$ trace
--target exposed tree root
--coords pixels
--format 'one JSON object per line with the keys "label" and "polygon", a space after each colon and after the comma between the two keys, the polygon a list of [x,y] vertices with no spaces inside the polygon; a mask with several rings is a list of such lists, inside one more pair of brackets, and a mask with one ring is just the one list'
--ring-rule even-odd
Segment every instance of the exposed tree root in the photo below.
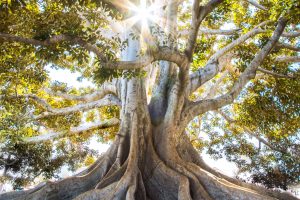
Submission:
{"label": "exposed tree root", "polygon": [[38,186],[34,188],[29,190],[12,192],[6,193],[0,195],[0,200],[5,200],[9,199],[22,200],[26,199],[31,200],[46,199],[71,199],[84,191],[92,189],[98,182],[99,178],[100,179],[105,175],[112,164],[111,157],[115,154],[114,149],[114,144],[105,155],[101,156],[95,163],[85,170],[75,176],[67,178],[57,182],[47,182],[39,184]]}
{"label": "exposed tree root", "polygon": [[[232,178],[218,172],[207,165],[202,159],[199,154],[192,146],[186,134],[182,134],[180,143],[177,147],[177,151],[182,159],[188,162],[188,168],[197,175],[200,180],[207,180],[203,176],[213,177],[217,181],[212,182],[218,182],[227,186],[239,189],[243,191],[248,191],[260,194],[265,197],[263,199],[271,198],[270,197],[278,199],[284,199],[295,200],[299,199],[287,192],[283,192],[279,191],[271,190],[256,185],[243,182],[237,179]],[[230,193],[232,196],[235,192],[234,191]],[[213,187],[208,187],[211,188]]]}
{"label": "exposed tree root", "polygon": [[[261,187],[246,184],[220,174],[207,166],[201,159],[189,142],[187,137],[183,136],[179,143],[174,151],[169,151],[168,160],[161,158],[155,149],[151,140],[151,132],[148,136],[145,134],[148,129],[143,127],[142,122],[131,126],[125,133],[129,135],[130,140],[121,140],[117,137],[116,141],[109,150],[92,165],[88,168],[75,176],[54,183],[48,182],[30,190],[18,192],[8,193],[0,195],[0,200],[8,200],[12,199],[17,200],[35,200],[39,199],[52,200],[52,199],[67,200],[73,199],[78,200],[118,200],[122,199],[129,200],[208,200],[213,199],[217,200],[248,199],[252,200],[290,199],[298,199],[287,193],[274,192]],[[141,140],[148,145],[140,145]],[[134,119],[137,123],[140,120]],[[127,147],[128,151],[124,151]]]}

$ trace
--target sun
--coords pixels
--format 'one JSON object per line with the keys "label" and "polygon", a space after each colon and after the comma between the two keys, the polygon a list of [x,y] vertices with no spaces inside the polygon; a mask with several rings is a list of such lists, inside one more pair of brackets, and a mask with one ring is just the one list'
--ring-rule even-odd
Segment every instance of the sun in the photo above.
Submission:
{"label": "sun", "polygon": [[135,18],[138,23],[138,21],[142,22],[143,25],[147,25],[148,21],[153,20],[154,18],[154,14],[153,14],[155,6],[153,5],[147,7],[147,4],[145,0],[142,0],[139,6],[134,6],[132,9],[133,13],[134,13],[133,17]]}
{"label": "sun", "polygon": [[135,4],[127,0],[116,1],[118,6],[121,7],[128,12],[129,16],[121,22],[117,29],[122,33],[127,34],[133,30],[135,33],[139,33],[141,45],[146,48],[151,44],[152,44],[155,39],[151,33],[151,28],[158,26],[163,31],[164,27],[161,22],[165,21],[163,17],[159,14],[164,6],[160,3],[154,3],[150,4],[148,0],[140,0],[140,4]]}

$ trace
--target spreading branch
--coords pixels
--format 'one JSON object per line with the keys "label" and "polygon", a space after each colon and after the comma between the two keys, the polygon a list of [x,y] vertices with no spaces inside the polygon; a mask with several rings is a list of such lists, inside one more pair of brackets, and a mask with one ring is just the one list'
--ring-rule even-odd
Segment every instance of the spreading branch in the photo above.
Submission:
{"label": "spreading branch", "polygon": [[115,96],[110,94],[107,95],[103,98],[99,100],[85,103],[78,104],[73,106],[61,108],[54,108],[43,99],[34,94],[24,94],[26,95],[10,96],[0,95],[0,100],[6,100],[18,98],[26,98],[34,100],[37,103],[46,110],[46,111],[37,116],[33,116],[33,118],[37,120],[46,117],[51,116],[64,115],[80,111],[85,111],[104,106],[110,106],[119,105],[121,104],[119,99]]}
{"label": "spreading branch", "polygon": [[183,117],[186,123],[188,122],[196,116],[211,110],[216,110],[220,108],[233,102],[234,100],[239,94],[244,87],[248,82],[250,80],[254,78],[256,74],[256,71],[259,66],[268,55],[277,42],[285,27],[287,22],[284,18],[280,18],[277,27],[269,41],[256,55],[249,65],[234,84],[231,90],[225,94],[221,96],[214,99],[203,100],[195,102],[191,102],[185,109],[182,114]]}
{"label": "spreading branch", "polygon": [[209,91],[205,97],[205,99],[209,99],[214,97],[217,93],[219,88],[219,86],[224,79],[226,78],[229,73],[229,71],[225,71],[222,75],[216,82],[214,85],[212,85],[210,89],[209,90]]}
{"label": "spreading branch", "polygon": [[[234,35],[238,33],[241,29],[227,29],[229,30],[221,29],[211,29],[203,28],[199,28],[199,34],[212,35]],[[189,34],[188,30],[182,30],[184,31],[180,31],[179,34],[181,36],[187,36]]]}
{"label": "spreading branch", "polygon": [[299,52],[300,51],[300,47],[297,47],[289,44],[283,43],[278,43],[277,42],[276,47],[288,49],[294,51],[298,51]]}
{"label": "spreading branch", "polygon": [[49,116],[53,116],[64,115],[80,111],[85,111],[100,107],[105,106],[121,105],[120,104],[120,100],[116,97],[113,95],[106,95],[104,98],[96,101],[86,103],[78,104],[77,105],[63,108],[51,108],[37,116],[34,117],[34,119],[41,119]]}
{"label": "spreading branch", "polygon": [[[76,37],[63,34],[59,35],[55,35],[47,39],[42,41],[34,39],[22,37],[4,33],[0,33],[0,38],[1,38],[7,41],[19,42],[36,46],[48,46],[53,45],[64,42],[70,42],[68,43],[79,45],[89,51],[95,53],[100,60],[105,60],[105,58],[99,48],[85,41],[79,37]],[[148,56],[144,56],[135,61],[119,61],[107,62],[102,66],[106,68],[119,69],[135,69],[143,67],[151,62],[151,57]]]}
{"label": "spreading branch", "polygon": [[192,58],[192,57],[194,50],[197,37],[199,30],[200,25],[201,23],[210,12],[221,3],[224,1],[222,0],[211,0],[204,6],[200,6],[200,1],[198,0],[194,0],[192,12],[192,19],[191,28],[189,32],[188,40],[187,45],[185,52],[189,59],[190,61]]}
{"label": "spreading branch", "polygon": [[258,68],[257,70],[263,72],[263,73],[271,75],[278,78],[295,78],[295,76],[286,75],[273,72],[259,67]]}
{"label": "spreading branch", "polygon": [[191,74],[189,78],[190,78],[188,88],[188,95],[192,93],[196,90],[202,85],[217,75],[218,72],[220,71],[218,62],[214,62],[206,64],[203,68],[198,69],[196,72],[195,72]]}
{"label": "spreading branch", "polygon": [[53,96],[58,96],[64,99],[70,100],[79,101],[89,102],[101,99],[102,98],[108,94],[116,94],[116,87],[112,84],[104,83],[104,84],[100,86],[100,88],[96,91],[92,93],[78,96],[79,95],[74,95],[57,91],[52,91],[51,89],[45,88],[44,91]]}
{"label": "spreading branch", "polygon": [[284,32],[282,35],[282,37],[286,37],[290,38],[299,37],[300,35],[300,30],[292,32]]}
{"label": "spreading branch", "polygon": [[253,29],[232,42],[224,47],[218,51],[208,60],[207,65],[202,68],[199,69],[195,72],[190,75],[190,83],[188,87],[189,92],[187,93],[189,94],[193,93],[195,90],[205,83],[210,80],[218,74],[221,69],[220,68],[218,63],[218,59],[222,56],[223,56],[228,52],[235,48],[237,46],[246,41],[250,38],[258,34],[266,32],[259,27],[266,25],[271,21],[265,21],[260,24]]}
{"label": "spreading branch", "polygon": [[241,29],[233,29],[229,30],[215,29],[201,29],[200,27],[199,32],[199,33],[203,34],[212,35],[234,35],[238,33]]}
{"label": "spreading branch", "polygon": [[254,27],[252,30],[241,36],[239,38],[227,45],[223,48],[215,53],[209,60],[208,63],[211,62],[215,61],[222,56],[233,49],[234,48],[247,40],[252,37],[256,35],[261,33],[265,33],[267,31],[260,28],[270,23],[271,21],[268,20],[261,23]]}
{"label": "spreading branch", "polygon": [[300,56],[284,56],[280,57],[278,57],[274,60],[277,62],[300,62]]}
{"label": "spreading branch", "polygon": [[5,33],[0,33],[0,38],[4,40],[5,41],[18,42],[32,45],[37,46],[49,46],[58,44],[64,42],[68,42],[73,45],[78,45],[82,47],[91,52],[95,53],[99,58],[104,59],[103,53],[95,46],[83,40],[82,38],[63,34],[51,36],[50,38],[43,40],[39,40],[28,38],[13,35]]}
{"label": "spreading branch", "polygon": [[163,60],[175,63],[179,66],[183,66],[182,65],[187,62],[187,57],[183,54],[176,50],[168,48],[169,47],[160,47],[156,48],[153,48],[146,52],[146,55],[140,57],[136,60],[132,61],[114,61],[101,64],[104,68],[113,69],[125,70],[132,69],[140,69],[145,67],[155,61]]}
{"label": "spreading branch", "polygon": [[45,109],[50,111],[51,110],[52,110],[51,104],[50,106],[46,101],[46,100],[43,99],[34,94],[23,94],[25,95],[10,96],[4,95],[0,95],[0,100],[9,100],[19,98],[23,98],[27,99],[25,98],[31,99],[33,100]]}
{"label": "spreading branch", "polygon": [[259,9],[266,11],[269,10],[267,8],[261,5],[255,1],[253,0],[246,0],[247,2]]}
{"label": "spreading branch", "polygon": [[84,132],[93,130],[98,129],[103,129],[116,126],[120,123],[119,119],[113,118],[111,119],[110,119],[99,122],[89,124],[76,127],[71,127],[69,131],[67,132],[51,132],[46,134],[42,134],[37,136],[23,138],[23,141],[27,143],[33,143],[42,142],[54,139],[61,138],[65,136],[68,136],[82,133]]}
{"label": "spreading branch", "polygon": [[[182,62],[186,60],[185,56],[177,51],[165,47],[163,48],[157,48],[146,53],[146,55],[140,57],[136,60],[132,61],[110,61],[102,63],[102,67],[110,69],[128,70],[129,69],[139,69],[145,67],[151,63],[158,60],[164,60],[175,63],[180,66]],[[69,43],[78,45],[82,47],[91,52],[95,53],[100,60],[104,61],[106,60],[101,51],[95,46],[85,41],[79,37],[76,37],[63,34],[59,35],[55,35],[43,41],[29,38],[26,38],[9,34],[4,33],[0,33],[0,38],[6,41],[19,42],[36,46],[48,46],[53,45],[64,42],[69,42]]]}

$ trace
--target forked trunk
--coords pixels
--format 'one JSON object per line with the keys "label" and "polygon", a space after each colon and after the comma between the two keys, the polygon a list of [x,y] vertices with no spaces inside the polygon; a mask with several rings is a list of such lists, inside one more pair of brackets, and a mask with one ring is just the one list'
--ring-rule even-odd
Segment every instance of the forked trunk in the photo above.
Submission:
{"label": "forked trunk", "polygon": [[192,146],[185,133],[179,133],[180,128],[171,120],[165,118],[155,125],[152,125],[148,106],[145,100],[146,96],[145,88],[142,79],[134,78],[129,80],[122,80],[120,94],[123,104],[121,112],[122,121],[119,133],[117,135],[115,141],[108,151],[91,166],[87,169],[76,176],[65,179],[55,183],[49,182],[34,189],[26,191],[8,193],[0,195],[1,200],[15,199],[46,200],[65,200],[69,199],[84,200],[114,199],[141,200],[175,200],[180,199],[184,200],[193,199],[197,200],[204,199],[218,199],[223,200],[230,199],[297,199],[287,194],[271,191],[255,186],[246,184],[217,173],[206,165]]}

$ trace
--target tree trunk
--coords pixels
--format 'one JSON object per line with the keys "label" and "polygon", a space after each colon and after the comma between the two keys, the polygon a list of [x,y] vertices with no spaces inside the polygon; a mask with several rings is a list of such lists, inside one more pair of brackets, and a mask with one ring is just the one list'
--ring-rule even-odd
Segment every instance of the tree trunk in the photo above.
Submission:
{"label": "tree trunk", "polygon": [[182,129],[171,119],[165,118],[155,125],[153,125],[150,115],[146,99],[146,94],[143,79],[133,78],[129,80],[123,79],[121,82],[121,96],[123,104],[121,112],[122,121],[119,133],[117,135],[115,141],[108,151],[86,170],[76,176],[72,177],[56,182],[48,182],[33,189],[27,191],[7,193],[0,195],[0,200],[17,199],[26,199],[35,200],[42,199],[53,200],[58,199],[62,200],[73,199],[79,200],[106,199],[135,199],[139,200],[148,199],[159,200],[184,199],[257,199],[297,199],[287,194],[271,191],[261,188],[243,183],[220,174],[208,167],[201,159],[189,141],[185,133],[177,132]]}

